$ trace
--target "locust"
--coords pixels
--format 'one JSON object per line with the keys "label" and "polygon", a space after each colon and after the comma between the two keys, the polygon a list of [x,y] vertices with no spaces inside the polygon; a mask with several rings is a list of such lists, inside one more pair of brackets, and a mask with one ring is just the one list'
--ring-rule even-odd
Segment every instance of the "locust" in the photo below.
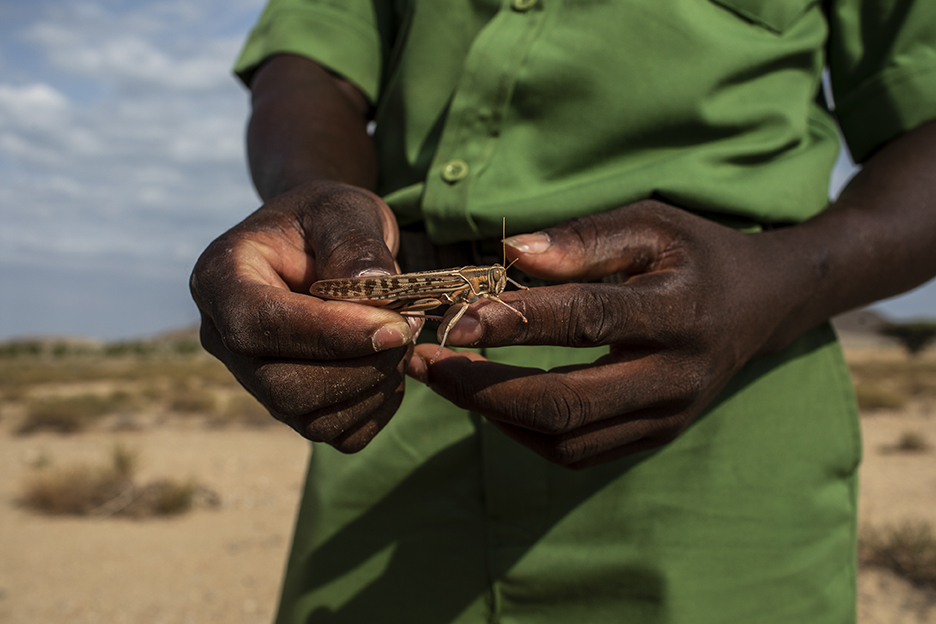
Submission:
{"label": "locust", "polygon": [[[458,311],[446,325],[437,352],[429,363],[434,363],[441,352],[449,333],[471,304],[481,299],[492,300],[510,309],[526,323],[527,319],[520,311],[503,301],[498,297],[505,289],[508,281],[523,290],[529,289],[507,276],[507,267],[497,264],[485,266],[469,266],[384,276],[373,276],[353,278],[320,280],[311,285],[310,294],[325,299],[376,303],[387,301],[382,307],[410,316],[424,316],[416,313],[444,305],[459,306]],[[438,320],[443,317],[425,317]]]}

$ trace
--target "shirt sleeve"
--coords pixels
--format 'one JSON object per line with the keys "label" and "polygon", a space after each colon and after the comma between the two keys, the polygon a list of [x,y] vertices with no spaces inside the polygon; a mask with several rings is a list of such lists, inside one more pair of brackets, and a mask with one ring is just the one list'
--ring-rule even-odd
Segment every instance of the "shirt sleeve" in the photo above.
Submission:
{"label": "shirt sleeve", "polygon": [[936,2],[932,0],[833,0],[830,14],[829,63],[836,115],[855,162],[862,162],[883,144],[900,134],[936,117]]}
{"label": "shirt sleeve", "polygon": [[383,57],[386,45],[381,33],[381,26],[386,26],[386,16],[377,14],[386,3],[377,3],[370,0],[269,0],[257,24],[251,32],[234,67],[235,74],[248,86],[254,72],[264,60],[276,54],[288,53],[304,56],[317,62],[343,77],[359,88],[373,104],[379,96]]}

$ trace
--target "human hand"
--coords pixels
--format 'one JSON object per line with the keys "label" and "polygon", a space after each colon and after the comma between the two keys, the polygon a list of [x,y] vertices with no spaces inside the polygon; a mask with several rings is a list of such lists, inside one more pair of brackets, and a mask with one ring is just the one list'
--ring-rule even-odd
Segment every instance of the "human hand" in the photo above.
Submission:
{"label": "human hand", "polygon": [[326,442],[344,452],[355,452],[367,444],[393,415],[402,400],[406,366],[411,355],[413,335],[420,325],[389,311],[353,303],[317,299],[308,294],[310,284],[319,279],[352,277],[368,273],[397,273],[394,257],[398,243],[398,227],[390,210],[376,195],[354,186],[317,181],[273,199],[215,241],[203,253],[192,272],[191,292],[202,314],[201,340],[206,349],[225,363],[242,385],[276,417],[310,440]]}
{"label": "human hand", "polygon": [[789,310],[782,293],[794,284],[779,261],[788,251],[762,235],[744,234],[660,202],[647,200],[605,213],[568,221],[544,232],[508,238],[508,254],[524,272],[547,280],[583,282],[618,273],[623,284],[574,283],[501,294],[501,298],[524,313],[530,323],[521,323],[515,313],[493,301],[474,304],[447,337],[450,345],[480,347],[519,345],[610,346],[610,352],[589,365],[568,366],[548,370],[514,367],[488,361],[476,353],[446,351],[431,365],[436,346],[419,345],[408,372],[457,405],[484,415],[505,433],[550,460],[577,469],[668,443],[696,419],[742,365],[762,349]]}

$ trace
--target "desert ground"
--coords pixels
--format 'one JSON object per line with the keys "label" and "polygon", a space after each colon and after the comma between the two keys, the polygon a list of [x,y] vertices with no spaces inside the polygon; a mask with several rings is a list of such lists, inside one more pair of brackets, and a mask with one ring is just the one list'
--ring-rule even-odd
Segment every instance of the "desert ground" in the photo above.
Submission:
{"label": "desert ground", "polygon": [[[178,348],[125,345],[120,349],[70,344],[0,354],[0,517],[0,622],[31,624],[73,623],[266,624],[272,619],[310,446],[285,426],[268,421],[218,364],[195,347]],[[865,531],[885,532],[905,526],[936,527],[936,347],[913,360],[896,347],[876,343],[853,345],[846,350],[862,398],[865,457],[860,495],[860,523]],[[107,465],[118,447],[134,457],[133,479],[140,484],[165,479],[197,485],[190,509],[169,515],[125,515],[109,501],[85,515],[47,514],[28,506],[29,492],[39,475],[79,473],[82,466]],[[859,581],[859,623],[866,624],[936,622],[936,584],[895,570],[880,559],[862,564]],[[49,416],[72,409],[71,420]],[[98,397],[96,407],[87,408],[89,397]]]}

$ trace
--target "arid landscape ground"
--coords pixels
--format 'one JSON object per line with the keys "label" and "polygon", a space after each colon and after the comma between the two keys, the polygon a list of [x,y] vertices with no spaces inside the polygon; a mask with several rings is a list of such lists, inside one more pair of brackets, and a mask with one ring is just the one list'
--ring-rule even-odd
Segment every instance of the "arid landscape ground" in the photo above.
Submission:
{"label": "arid landscape ground", "polygon": [[[292,431],[268,418],[220,365],[201,351],[188,334],[151,342],[108,345],[70,341],[7,344],[0,351],[0,539],[0,623],[262,624],[272,619],[309,446]],[[898,347],[872,340],[846,340],[846,351],[861,399],[865,454],[860,500],[862,566],[859,581],[859,623],[864,624],[936,623],[936,347],[912,359]],[[100,489],[78,516],[63,512],[85,488]]]}

